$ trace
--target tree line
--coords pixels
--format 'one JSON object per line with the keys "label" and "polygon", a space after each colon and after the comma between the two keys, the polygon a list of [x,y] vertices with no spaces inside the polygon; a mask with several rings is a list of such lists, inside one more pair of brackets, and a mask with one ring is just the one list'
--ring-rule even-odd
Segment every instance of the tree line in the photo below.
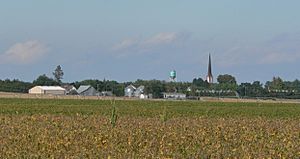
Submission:
{"label": "tree line", "polygon": [[26,82],[15,79],[11,80],[10,79],[0,80],[0,91],[5,92],[14,92],[27,93],[29,89],[35,86],[55,86],[72,85],[77,88],[81,85],[90,85],[99,91],[112,91],[113,94],[117,96],[124,96],[124,88],[131,84],[137,87],[143,85],[145,88],[144,93],[148,94],[152,94],[153,98],[161,98],[163,92],[174,92],[187,94],[188,97],[207,96],[233,96],[243,98],[265,97],[290,98],[300,98],[300,80],[286,81],[279,77],[272,77],[274,78],[264,84],[259,81],[249,82],[238,84],[235,77],[229,74],[219,75],[217,78],[217,83],[211,84],[201,78],[195,78],[190,82],[172,82],[157,80],[145,80],[139,79],[133,82],[119,82],[112,80],[106,80],[90,79],[68,83],[61,82],[64,74],[60,66],[57,66],[53,73],[53,78],[49,77],[44,74],[39,76],[33,82]]}

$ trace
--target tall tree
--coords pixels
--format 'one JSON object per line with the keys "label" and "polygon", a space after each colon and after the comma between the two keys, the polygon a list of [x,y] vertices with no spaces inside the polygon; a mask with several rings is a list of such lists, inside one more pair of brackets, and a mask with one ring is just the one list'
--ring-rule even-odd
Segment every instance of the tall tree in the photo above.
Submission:
{"label": "tall tree", "polygon": [[63,78],[64,73],[60,65],[58,65],[53,73],[55,80],[59,83],[61,83],[61,81]]}

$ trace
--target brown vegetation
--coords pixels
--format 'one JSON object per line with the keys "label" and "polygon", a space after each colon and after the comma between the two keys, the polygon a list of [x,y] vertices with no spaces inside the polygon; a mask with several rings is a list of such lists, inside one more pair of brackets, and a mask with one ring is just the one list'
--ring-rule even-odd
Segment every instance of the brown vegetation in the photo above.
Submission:
{"label": "brown vegetation", "polygon": [[119,119],[116,127],[112,127],[108,119],[98,116],[87,116],[81,115],[71,116],[49,115],[1,115],[0,138],[1,143],[0,148],[2,152],[1,158],[32,158],[36,157],[47,158],[108,158],[109,156],[115,158],[217,158],[231,158],[235,157],[242,158],[265,158],[269,157],[282,158],[292,158],[300,156],[300,125],[298,119],[280,119],[280,120],[257,118],[253,119],[247,118],[225,119],[227,118],[176,118],[163,122],[157,118],[139,118],[123,117]]}

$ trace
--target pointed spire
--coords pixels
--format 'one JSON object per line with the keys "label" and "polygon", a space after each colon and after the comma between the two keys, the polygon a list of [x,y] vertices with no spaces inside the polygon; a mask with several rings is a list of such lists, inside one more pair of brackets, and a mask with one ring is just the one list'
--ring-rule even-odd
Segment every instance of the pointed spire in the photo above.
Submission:
{"label": "pointed spire", "polygon": [[208,83],[213,83],[212,69],[211,66],[211,56],[209,52],[209,56],[208,69],[208,73],[206,79]]}
{"label": "pointed spire", "polygon": [[212,76],[211,67],[211,55],[209,53],[209,57],[208,70],[208,76]]}

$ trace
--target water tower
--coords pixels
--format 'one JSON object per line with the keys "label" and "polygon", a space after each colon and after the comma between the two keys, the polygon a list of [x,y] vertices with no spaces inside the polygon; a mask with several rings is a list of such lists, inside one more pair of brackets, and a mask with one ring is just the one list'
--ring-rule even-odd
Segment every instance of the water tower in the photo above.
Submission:
{"label": "water tower", "polygon": [[176,72],[177,71],[173,70],[170,72],[169,78],[170,76],[170,81],[172,82],[176,82]]}

